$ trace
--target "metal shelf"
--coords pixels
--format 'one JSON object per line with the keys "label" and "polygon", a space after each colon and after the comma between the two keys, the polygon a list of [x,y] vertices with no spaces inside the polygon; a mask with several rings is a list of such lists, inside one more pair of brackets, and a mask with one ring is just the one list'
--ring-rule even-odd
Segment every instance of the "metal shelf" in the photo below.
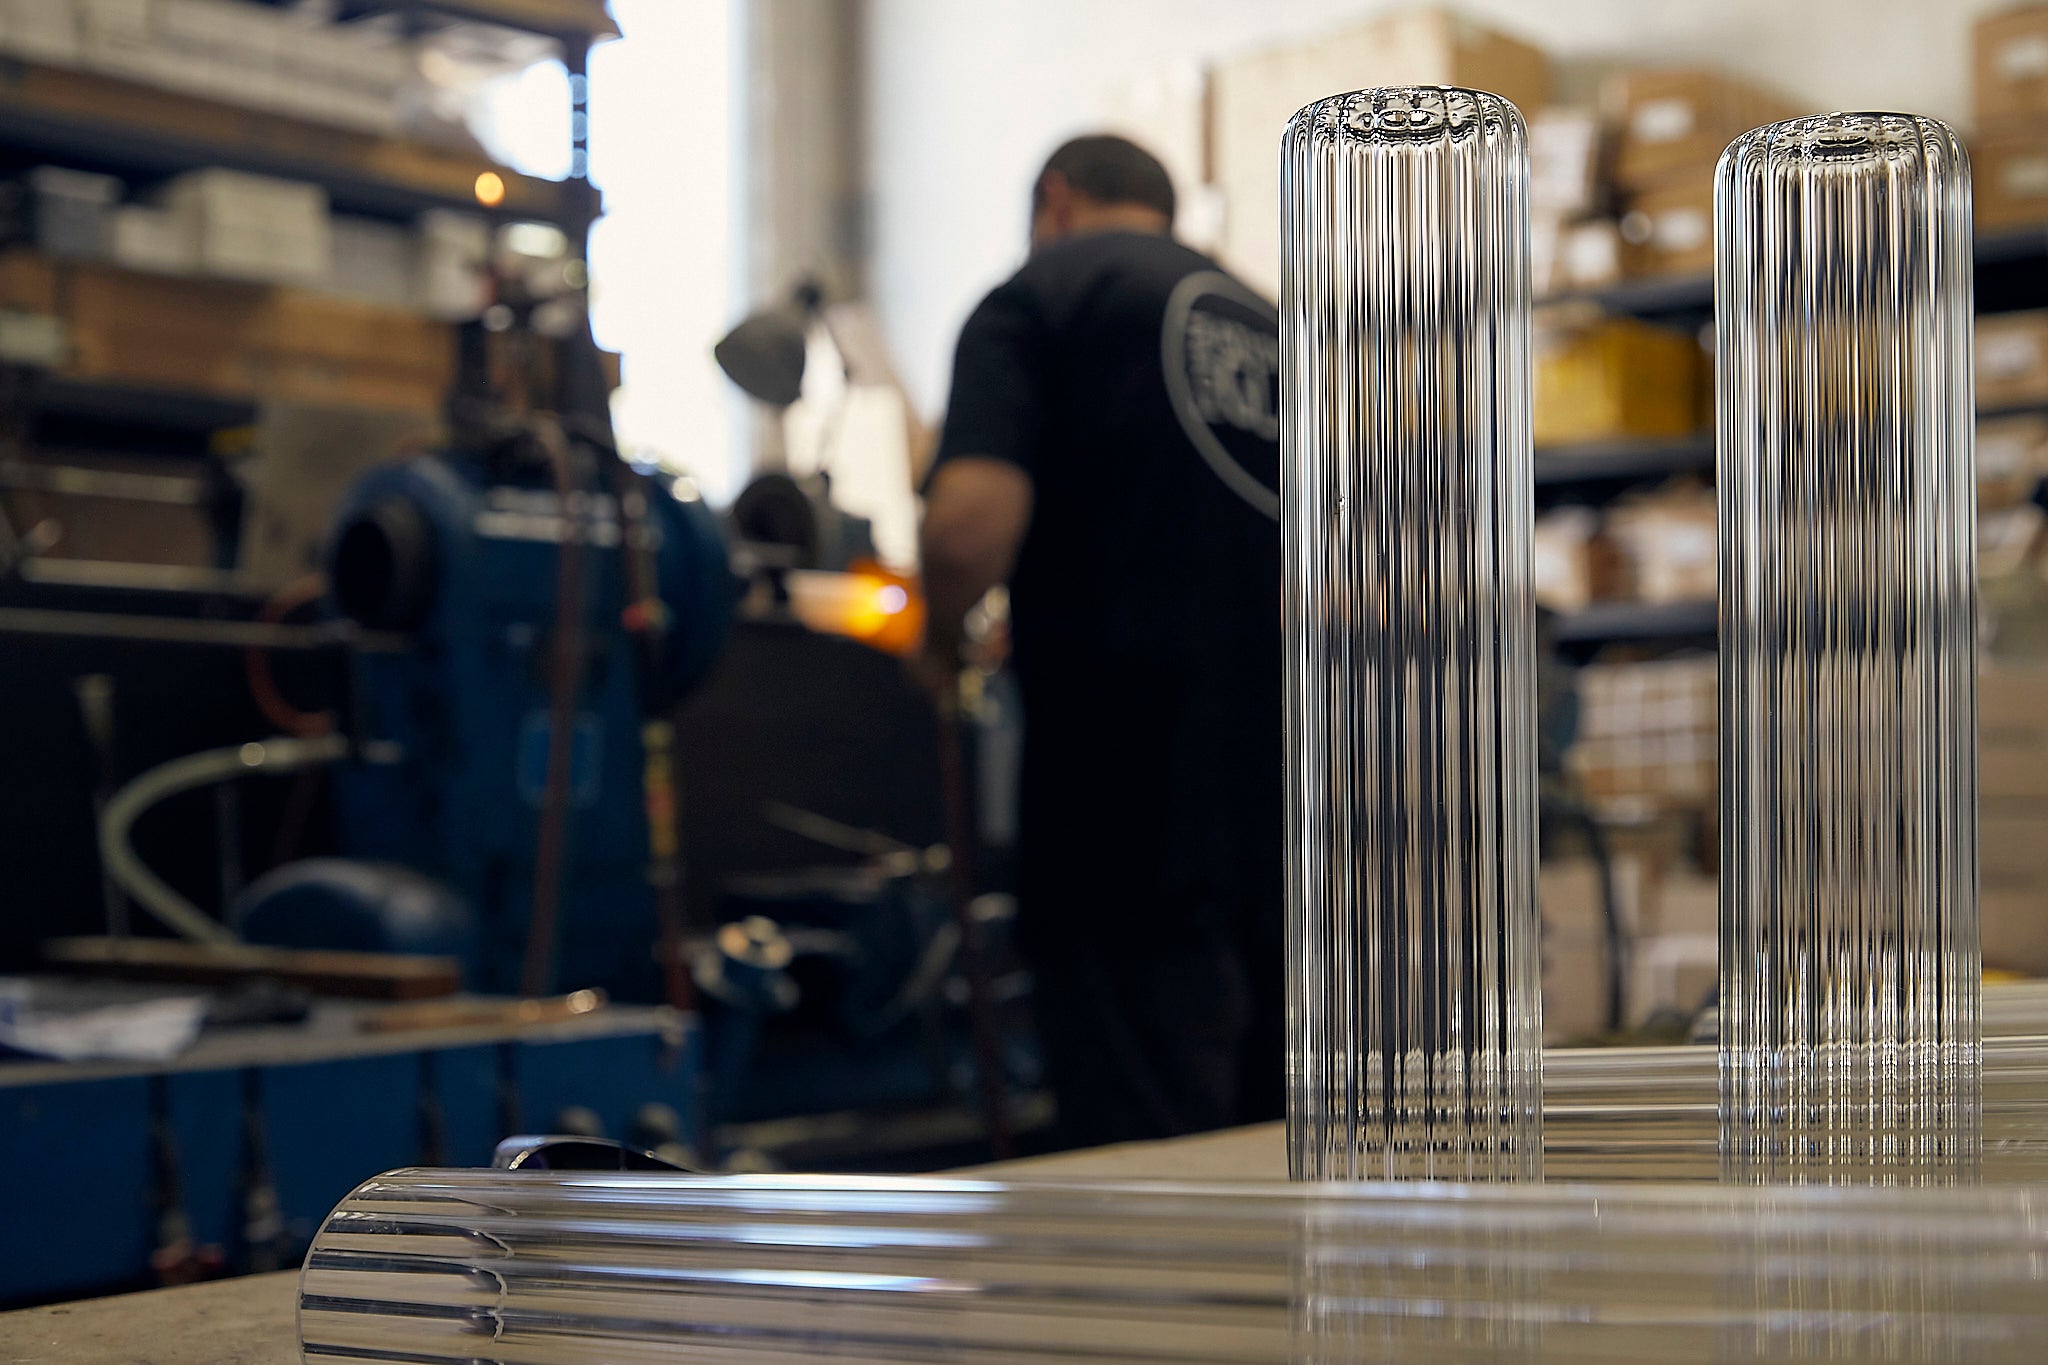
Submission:
{"label": "metal shelf", "polygon": [[1981,235],[1976,239],[1974,255],[1978,266],[2048,257],[2048,222],[2023,228],[2007,230]]}
{"label": "metal shelf", "polygon": [[1713,308],[1713,283],[1710,276],[1676,276],[1623,281],[1603,288],[1572,291],[1548,295],[1538,301],[1539,305],[1574,303],[1591,303],[1608,312],[1647,317],[1709,315]]}
{"label": "metal shelf", "polygon": [[1717,613],[1714,601],[1658,603],[1619,602],[1594,604],[1576,612],[1561,614],[1556,623],[1555,637],[1560,643],[1581,644],[1691,640],[1711,641],[1717,633]]}
{"label": "metal shelf", "polygon": [[1981,422],[2012,417],[2033,416],[2048,414],[2048,400],[1977,408],[1976,419]]}
{"label": "metal shelf", "polygon": [[1534,454],[1534,479],[1538,487],[1609,481],[1643,481],[1685,473],[1711,473],[1715,463],[1715,443],[1712,433],[1703,433],[1692,437],[1653,441],[1631,440],[1539,448]]}
{"label": "metal shelf", "polygon": [[166,91],[109,76],[0,60],[0,146],[129,175],[165,176],[214,165],[323,185],[338,211],[407,219],[433,207],[485,212],[476,197],[477,177],[491,171],[506,188],[496,216],[537,220],[575,228],[582,214],[568,185],[516,174],[483,158],[407,140],[374,136]]}
{"label": "metal shelf", "polygon": [[[1711,274],[1630,280],[1597,289],[1570,291],[1544,296],[1537,304],[1591,303],[1613,313],[1645,317],[1706,316],[1713,312],[1713,282]],[[1979,235],[1973,249],[1978,268],[2039,264],[2048,260],[2048,223]],[[1987,300],[1983,289],[1979,289],[1979,311],[1994,311],[2006,306],[2036,306],[2033,298],[2007,305],[1995,296]]]}
{"label": "metal shelf", "polygon": [[344,20],[378,14],[397,13],[416,23],[432,20],[479,23],[560,39],[590,42],[620,36],[620,31],[602,0],[344,0],[339,13]]}
{"label": "metal shelf", "polygon": [[38,416],[89,420],[164,431],[175,431],[202,435],[223,429],[253,425],[258,412],[254,402],[185,391],[50,377],[37,382],[26,403]]}

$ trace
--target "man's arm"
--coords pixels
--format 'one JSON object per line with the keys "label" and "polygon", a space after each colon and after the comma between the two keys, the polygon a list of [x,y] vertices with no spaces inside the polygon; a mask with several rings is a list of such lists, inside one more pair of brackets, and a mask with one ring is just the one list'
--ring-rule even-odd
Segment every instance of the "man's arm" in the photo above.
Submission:
{"label": "man's arm", "polygon": [[919,542],[927,607],[926,655],[931,661],[948,667],[958,662],[965,616],[991,588],[1008,579],[1030,520],[1034,489],[1030,476],[1015,463],[993,457],[967,455],[949,459],[937,468],[927,489]]}

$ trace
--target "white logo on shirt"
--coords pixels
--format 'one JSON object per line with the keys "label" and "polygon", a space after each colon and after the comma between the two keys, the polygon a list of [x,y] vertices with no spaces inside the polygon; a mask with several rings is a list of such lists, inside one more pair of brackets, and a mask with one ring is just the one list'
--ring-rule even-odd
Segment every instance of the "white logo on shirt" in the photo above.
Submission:
{"label": "white logo on shirt", "polygon": [[1278,338],[1228,313],[1200,307],[1205,300],[1228,301],[1232,313],[1245,307],[1266,313],[1268,305],[1222,272],[1208,271],[1189,275],[1173,291],[1165,311],[1162,340],[1162,362],[1167,390],[1175,413],[1195,449],[1229,488],[1266,516],[1278,520],[1279,495],[1240,463],[1218,433],[1218,427],[1234,428],[1262,441],[1276,441],[1280,432],[1277,405]]}

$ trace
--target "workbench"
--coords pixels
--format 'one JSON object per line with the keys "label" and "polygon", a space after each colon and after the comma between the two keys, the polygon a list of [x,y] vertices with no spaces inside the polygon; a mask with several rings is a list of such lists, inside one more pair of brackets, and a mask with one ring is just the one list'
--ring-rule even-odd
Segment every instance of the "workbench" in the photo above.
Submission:
{"label": "workbench", "polygon": [[[297,1365],[296,1272],[284,1272],[0,1314],[0,1365],[287,1365]],[[1272,1124],[1172,1140],[1059,1154],[975,1169],[974,1174],[1011,1180],[1116,1179],[1281,1179],[1286,1175],[1283,1125]]]}
{"label": "workbench", "polygon": [[[12,1060],[0,1066],[0,1166],[19,1175],[0,1229],[0,1304],[80,1298],[150,1283],[167,1201],[181,1210],[193,1248],[227,1248],[230,1269],[294,1264],[328,1211],[365,1176],[396,1167],[487,1165],[497,1140],[508,1133],[555,1130],[558,1116],[580,1106],[612,1134],[627,1134],[643,1105],[666,1104],[693,1140],[697,1033],[688,1019],[662,1007],[607,1006],[569,1017],[535,1018],[496,1010],[504,1001],[435,1001],[459,1023],[382,1030],[389,1006],[324,1001],[306,1022],[210,1030],[177,1056],[154,1062]],[[271,1210],[260,1259],[249,1252],[252,1207]],[[488,1012],[486,1022],[460,1021],[472,1004]]]}

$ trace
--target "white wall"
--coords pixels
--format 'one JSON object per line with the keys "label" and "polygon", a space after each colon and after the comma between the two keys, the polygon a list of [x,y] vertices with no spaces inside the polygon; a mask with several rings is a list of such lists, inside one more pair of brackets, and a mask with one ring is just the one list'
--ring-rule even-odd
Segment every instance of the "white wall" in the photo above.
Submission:
{"label": "white wall", "polygon": [[[871,0],[867,54],[873,298],[914,400],[930,416],[942,406],[956,331],[976,300],[1021,261],[1030,179],[1058,141],[1104,122],[1134,80],[1315,33],[1378,13],[1415,7],[1411,0]],[[2008,0],[1459,0],[1451,8],[1546,48],[1558,64],[1562,94],[1589,94],[1601,69],[1628,64],[1708,64],[1749,77],[1822,109],[1893,109],[1967,123],[1970,19]]]}

